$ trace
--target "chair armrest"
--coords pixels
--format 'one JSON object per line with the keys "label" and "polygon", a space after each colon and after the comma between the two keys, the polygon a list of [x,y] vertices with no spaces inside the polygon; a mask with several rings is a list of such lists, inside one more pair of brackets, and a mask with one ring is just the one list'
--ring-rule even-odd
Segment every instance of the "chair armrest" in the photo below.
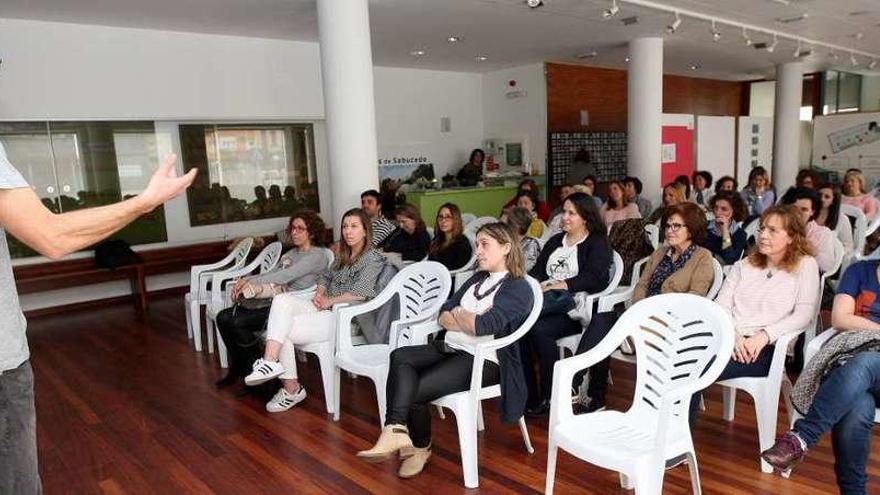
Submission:
{"label": "chair armrest", "polygon": [[[401,329],[394,340],[388,339],[393,348],[402,347],[408,345],[418,345],[427,343],[428,336],[444,330],[437,320],[432,319],[410,325],[405,328]],[[408,343],[401,343],[401,339],[408,339]]]}
{"label": "chair armrest", "polygon": [[833,327],[829,327],[827,330],[817,335],[808,344],[804,352],[804,363],[808,362],[820,349],[830,339],[839,332],[838,330]]}
{"label": "chair armrest", "polygon": [[626,303],[628,306],[632,299],[634,292],[634,286],[619,286],[613,293],[599,298],[598,309],[599,313],[612,311],[614,307],[621,303]]}

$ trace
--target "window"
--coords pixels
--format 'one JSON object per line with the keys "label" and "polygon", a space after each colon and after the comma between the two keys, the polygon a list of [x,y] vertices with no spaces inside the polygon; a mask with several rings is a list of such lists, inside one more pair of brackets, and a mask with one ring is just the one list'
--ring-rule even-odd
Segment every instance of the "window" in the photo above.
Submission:
{"label": "window", "polygon": [[840,113],[858,112],[860,108],[861,87],[862,79],[861,75],[844,72],[828,70],[825,74],[825,83],[823,89],[823,115]]}
{"label": "window", "polygon": [[312,128],[310,124],[201,124],[197,125],[179,125],[180,139],[185,169],[198,168],[199,173],[193,186],[187,191],[191,226],[288,216],[301,207],[319,210],[317,176],[315,167]]}
{"label": "window", "polygon": [[[57,213],[114,203],[139,193],[147,184],[158,163],[154,122],[128,121],[88,122],[0,122],[0,139],[12,164],[19,170],[47,207]],[[113,236],[133,244],[163,242],[167,240],[164,211],[162,206],[141,217]],[[36,256],[35,252],[9,235],[10,251],[13,257]]]}

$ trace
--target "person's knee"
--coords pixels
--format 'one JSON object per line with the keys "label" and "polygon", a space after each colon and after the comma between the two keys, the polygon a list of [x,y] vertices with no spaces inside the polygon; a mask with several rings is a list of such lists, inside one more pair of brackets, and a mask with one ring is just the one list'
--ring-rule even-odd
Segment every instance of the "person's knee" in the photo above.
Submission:
{"label": "person's knee", "polygon": [[233,323],[234,313],[234,308],[228,308],[221,311],[217,314],[216,319],[217,327],[221,332],[231,327]]}
{"label": "person's knee", "polygon": [[866,392],[853,401],[852,405],[848,413],[842,417],[835,430],[849,438],[856,432],[869,430],[873,427],[876,407],[874,396]]}

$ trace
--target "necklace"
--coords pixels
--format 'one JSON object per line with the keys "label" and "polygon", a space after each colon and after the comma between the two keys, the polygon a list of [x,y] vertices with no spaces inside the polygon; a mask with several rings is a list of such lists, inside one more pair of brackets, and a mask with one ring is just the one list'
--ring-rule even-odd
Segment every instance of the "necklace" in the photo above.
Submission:
{"label": "necklace", "polygon": [[480,290],[484,282],[490,278],[488,276],[479,282],[477,284],[474,288],[474,296],[477,301],[480,301],[484,299],[494,292],[507,278],[508,274],[505,274],[503,277],[481,294],[480,295]]}
{"label": "necklace", "polygon": [[773,276],[774,275],[772,271],[768,269],[768,272],[766,276],[767,279],[771,279]]}

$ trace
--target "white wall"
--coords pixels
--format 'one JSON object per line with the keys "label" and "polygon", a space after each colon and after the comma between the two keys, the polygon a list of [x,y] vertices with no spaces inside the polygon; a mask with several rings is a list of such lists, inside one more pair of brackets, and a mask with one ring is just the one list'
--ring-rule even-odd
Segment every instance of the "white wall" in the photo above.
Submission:
{"label": "white wall", "polygon": [[[484,131],[485,138],[517,139],[526,138],[528,142],[528,161],[532,164],[535,175],[546,172],[547,152],[547,98],[544,65],[541,63],[507,69],[484,74],[482,83]],[[507,97],[513,91],[525,91],[515,98]],[[511,80],[516,81],[515,88],[508,85]]]}
{"label": "white wall", "polygon": [[[374,71],[374,84],[379,158],[424,156],[433,164],[438,178],[449,172],[455,173],[467,160],[471,149],[480,147],[483,139],[483,117],[481,84],[482,78],[480,74],[394,68],[376,67]],[[450,132],[441,132],[441,117],[448,117],[451,123]]]}
{"label": "white wall", "polygon": [[756,117],[773,117],[775,110],[775,81],[764,81],[751,83],[750,100],[750,105],[749,116]]}
{"label": "white wall", "polygon": [[696,135],[696,169],[710,172],[715,180],[725,175],[735,176],[735,152],[736,117],[697,116]]}

